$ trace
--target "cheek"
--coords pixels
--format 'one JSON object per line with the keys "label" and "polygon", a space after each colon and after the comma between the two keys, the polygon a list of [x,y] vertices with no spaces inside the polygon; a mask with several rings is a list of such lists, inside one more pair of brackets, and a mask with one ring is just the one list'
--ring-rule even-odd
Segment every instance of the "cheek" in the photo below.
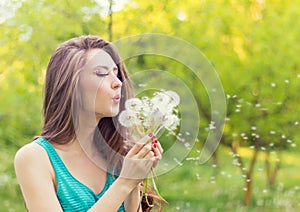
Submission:
{"label": "cheek", "polygon": [[80,84],[80,92],[82,104],[83,108],[86,109],[90,110],[94,109],[95,105],[95,104],[102,95],[101,88],[102,87],[100,82],[95,80],[82,80]]}

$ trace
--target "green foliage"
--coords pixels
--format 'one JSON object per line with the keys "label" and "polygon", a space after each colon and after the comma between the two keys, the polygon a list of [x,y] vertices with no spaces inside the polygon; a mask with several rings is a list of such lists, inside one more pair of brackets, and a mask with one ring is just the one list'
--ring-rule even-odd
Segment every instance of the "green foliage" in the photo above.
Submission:
{"label": "green foliage", "polygon": [[[155,0],[151,1],[131,0],[122,10],[113,14],[113,23],[112,27],[114,40],[128,36],[146,32],[163,33],[180,37],[199,48],[207,57],[217,71],[224,87],[228,103],[228,117],[224,129],[223,144],[231,145],[233,141],[242,146],[253,146],[254,138],[259,135],[259,144],[264,150],[277,152],[283,139],[285,150],[298,150],[300,145],[299,118],[300,62],[298,58],[300,47],[297,43],[300,36],[300,28],[295,26],[300,14],[300,3],[280,0],[258,1],[220,0],[197,1],[189,0],[183,1]],[[45,70],[50,56],[59,43],[72,37],[84,34],[95,34],[108,38],[108,17],[100,14],[104,7],[92,0],[84,1],[27,0],[27,1],[11,1],[11,6],[6,7],[9,12],[16,3],[19,8],[15,10],[14,16],[0,23],[0,148],[6,152],[1,153],[1,161],[7,161],[1,167],[1,182],[9,179],[6,184],[1,184],[2,197],[1,206],[17,211],[21,210],[20,194],[13,173],[12,159],[17,148],[26,143],[35,135],[39,134],[42,124],[42,95]],[[239,170],[230,166],[230,162],[220,164],[221,172],[232,173],[232,178],[224,180],[215,179],[216,183],[209,183],[214,170],[208,164],[199,167],[186,162],[183,166],[171,172],[161,181],[162,193],[171,203],[165,210],[173,211],[185,208],[191,211],[208,210],[212,208],[238,209],[243,210],[242,202],[243,182],[238,176]],[[198,157],[199,150],[209,131],[211,109],[207,91],[184,65],[167,58],[151,56],[140,56],[125,62],[131,74],[141,70],[159,70],[167,72],[184,82],[193,92],[196,98],[201,119],[198,137],[200,141],[195,145],[194,158]],[[290,198],[293,210],[297,208],[295,203],[299,193],[293,186],[300,178],[295,172],[298,168],[296,163],[298,155],[291,154],[296,162],[290,165],[287,160],[283,160],[279,174],[280,181],[277,185],[277,190],[254,196],[253,208],[259,210],[263,207],[289,210],[279,205]],[[263,188],[264,176],[255,175],[255,181],[261,192]],[[20,203],[14,210],[10,199]],[[219,156],[223,159],[227,153],[221,151]],[[153,75],[153,84],[160,79]],[[192,184],[198,187],[185,191]],[[293,180],[287,180],[285,176],[294,176]],[[196,172],[203,180],[197,180]],[[218,197],[211,196],[206,194],[214,194]],[[200,206],[197,202],[204,202]],[[184,110],[190,109],[185,106]]]}

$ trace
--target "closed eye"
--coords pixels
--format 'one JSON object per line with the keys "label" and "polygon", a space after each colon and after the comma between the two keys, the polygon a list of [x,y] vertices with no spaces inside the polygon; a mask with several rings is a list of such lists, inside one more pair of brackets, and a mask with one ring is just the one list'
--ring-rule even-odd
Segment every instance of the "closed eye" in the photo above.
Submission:
{"label": "closed eye", "polygon": [[96,72],[95,74],[100,77],[104,77],[109,75],[109,73],[102,73]]}

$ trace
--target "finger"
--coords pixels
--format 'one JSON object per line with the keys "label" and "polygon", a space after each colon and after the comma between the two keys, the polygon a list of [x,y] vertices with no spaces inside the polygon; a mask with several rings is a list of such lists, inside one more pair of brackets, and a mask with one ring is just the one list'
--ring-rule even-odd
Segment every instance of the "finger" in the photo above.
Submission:
{"label": "finger", "polygon": [[164,151],[159,141],[158,141],[156,146],[158,150],[160,153],[161,155]]}
{"label": "finger", "polygon": [[153,151],[149,151],[145,156],[144,159],[151,160],[155,160],[155,156]]}
{"label": "finger", "polygon": [[142,148],[136,155],[137,158],[145,158],[146,155],[151,151],[152,151],[152,147],[151,145],[153,144],[149,143],[145,145],[142,147]]}
{"label": "finger", "polygon": [[143,145],[149,142],[150,140],[151,142],[151,137],[148,135],[145,136],[141,139],[138,141],[137,140],[137,144],[143,144]]}
{"label": "finger", "polygon": [[160,156],[161,154],[159,148],[158,150],[158,146],[156,142],[155,144],[153,141],[152,146],[152,151],[153,151],[155,156]]}
{"label": "finger", "polygon": [[136,143],[127,154],[128,157],[132,157],[138,153],[143,148],[145,144],[151,140],[151,138],[147,135],[145,136],[137,142]]}
{"label": "finger", "polygon": [[127,157],[132,157],[138,153],[143,147],[145,145],[139,144],[135,144],[129,151],[126,156]]}

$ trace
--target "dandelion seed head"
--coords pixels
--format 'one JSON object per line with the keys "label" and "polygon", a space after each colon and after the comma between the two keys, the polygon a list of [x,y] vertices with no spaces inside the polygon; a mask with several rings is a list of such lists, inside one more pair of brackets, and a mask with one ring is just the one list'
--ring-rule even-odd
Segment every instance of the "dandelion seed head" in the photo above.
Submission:
{"label": "dandelion seed head", "polygon": [[119,118],[118,119],[121,125],[125,126],[126,127],[132,127],[134,125],[139,123],[139,121],[135,114],[132,113],[126,110],[124,111],[123,111],[119,114]]}
{"label": "dandelion seed head", "polygon": [[125,103],[125,107],[126,109],[127,110],[135,112],[139,111],[142,107],[143,105],[141,100],[137,98],[130,98],[132,99],[128,99]]}

